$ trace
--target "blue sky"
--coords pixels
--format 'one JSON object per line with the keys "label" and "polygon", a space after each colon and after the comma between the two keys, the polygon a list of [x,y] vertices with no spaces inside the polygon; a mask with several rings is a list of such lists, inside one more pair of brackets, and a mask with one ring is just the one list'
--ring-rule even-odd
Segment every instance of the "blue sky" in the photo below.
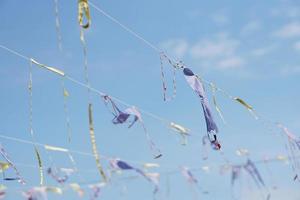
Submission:
{"label": "blue sky", "polygon": [[[133,1],[92,1],[97,5],[173,57],[180,59],[196,73],[213,82],[233,95],[241,97],[254,107],[260,114],[276,122],[280,121],[296,134],[300,131],[299,101],[300,47],[300,2],[284,0],[248,1],[199,1],[195,0],[183,1]],[[143,109],[190,128],[193,132],[187,146],[180,145],[180,137],[163,124],[147,115],[143,115],[146,127],[164,155],[160,160],[154,161],[147,146],[141,127],[137,125],[129,129],[122,125],[114,126],[110,121],[112,117],[97,94],[92,95],[96,136],[100,154],[124,159],[139,166],[142,162],[157,162],[162,165],[158,170],[161,174],[161,186],[160,199],[193,199],[193,194],[180,173],[170,176],[170,194],[167,198],[167,176],[163,173],[183,165],[193,168],[209,165],[210,171],[195,171],[201,187],[210,192],[208,195],[198,194],[202,199],[233,199],[230,192],[230,172],[220,175],[218,166],[224,164],[223,157],[211,150],[207,161],[202,160],[201,136],[205,134],[205,125],[199,100],[186,83],[181,72],[177,73],[177,99],[167,103],[162,101],[159,54],[91,8],[92,26],[86,33],[90,79],[93,87]],[[1,0],[0,4],[2,21],[0,34],[1,44],[18,51],[43,63],[62,69],[79,81],[84,81],[82,48],[80,43],[76,1],[59,0],[59,6],[63,51],[58,50],[55,27],[54,4],[53,0],[20,2],[15,0]],[[70,94],[68,101],[72,130],[72,141],[68,144],[63,107],[63,101],[60,77],[34,66],[33,71],[33,125],[37,141],[85,152],[91,152],[88,129],[87,106],[88,101],[86,89],[66,80],[66,86]],[[274,156],[285,153],[282,137],[256,121],[252,117],[243,107],[218,93],[217,98],[228,125],[224,125],[214,110],[214,115],[220,130],[219,136],[226,156],[232,163],[241,164],[247,158],[236,156],[235,151],[239,148],[248,148],[252,160],[259,160],[266,156]],[[0,49],[1,124],[0,134],[30,140],[28,129],[28,92],[27,88],[29,63]],[[298,184],[291,180],[293,176],[290,166],[283,163],[270,163],[272,177],[264,164],[257,165],[268,186],[277,185],[279,189],[275,191],[271,189],[273,199],[300,199]],[[152,199],[152,185],[141,178],[135,180],[117,181],[103,189],[102,199]],[[19,169],[28,183],[27,188],[38,184],[39,178],[37,169],[26,167],[20,164],[36,165],[33,146],[2,139],[0,140],[16,163],[20,163]],[[74,155],[85,182],[94,182],[101,179],[95,170],[95,164],[92,157]],[[252,180],[244,174],[241,183],[241,199],[256,199],[258,192]],[[19,184],[3,182],[9,187],[7,199],[19,199],[22,188]],[[57,167],[71,167],[65,154],[52,152],[52,156]],[[49,199],[77,198],[73,192],[67,191],[64,196],[50,195]],[[40,148],[45,167],[53,165],[46,151]],[[81,180],[77,174],[69,181],[76,182]],[[167,71],[168,82],[171,87],[171,71]],[[46,184],[55,184],[50,177],[46,177]],[[133,174],[129,172],[121,176],[125,177]]]}

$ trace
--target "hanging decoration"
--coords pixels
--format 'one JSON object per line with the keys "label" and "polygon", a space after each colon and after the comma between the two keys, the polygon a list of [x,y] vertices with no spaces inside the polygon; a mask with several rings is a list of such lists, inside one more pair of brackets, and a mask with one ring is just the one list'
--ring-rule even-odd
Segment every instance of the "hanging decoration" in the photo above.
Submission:
{"label": "hanging decoration", "polygon": [[206,97],[203,85],[200,81],[198,76],[197,76],[188,68],[184,68],[183,72],[186,79],[186,80],[190,86],[196,93],[200,98],[203,110],[206,123],[207,131],[207,135],[210,142],[213,148],[213,149],[218,150],[222,147],[221,146],[217,138],[218,129],[216,124],[212,116],[207,97]]}
{"label": "hanging decoration", "polygon": [[[112,120],[113,125],[114,124],[122,124],[126,122],[128,122],[130,117],[134,117],[128,128],[131,128],[136,122],[140,122],[141,125],[143,129],[148,143],[150,148],[153,153],[154,159],[156,159],[162,156],[160,149],[157,148],[156,145],[150,136],[143,122],[141,114],[137,108],[133,106],[128,108],[123,111],[120,110],[112,99],[112,98],[107,95],[102,95],[102,98],[105,104],[111,111],[114,117]],[[109,108],[109,105],[111,105],[111,108]]]}

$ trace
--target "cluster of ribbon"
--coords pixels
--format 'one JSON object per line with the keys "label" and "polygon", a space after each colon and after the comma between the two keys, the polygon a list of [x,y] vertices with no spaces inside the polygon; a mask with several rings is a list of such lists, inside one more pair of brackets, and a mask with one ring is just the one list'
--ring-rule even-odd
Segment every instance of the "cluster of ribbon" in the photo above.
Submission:
{"label": "cluster of ribbon", "polygon": [[[91,23],[91,19],[88,0],[78,0],[78,21],[80,28],[80,40],[83,47],[85,79],[85,84],[79,83],[87,88],[89,97],[88,110],[88,116],[89,132],[91,143],[93,156],[95,160],[97,168],[102,178],[102,182],[98,182],[94,184],[87,184],[91,192],[90,198],[95,199],[99,197],[103,187],[109,184],[115,174],[119,174],[120,172],[131,171],[142,177],[154,186],[153,194],[160,192],[160,173],[156,172],[147,172],[151,168],[159,167],[159,164],[153,163],[144,163],[142,168],[134,166],[123,160],[116,158],[106,158],[98,152],[98,148],[96,142],[93,118],[93,106],[90,98],[90,94],[93,89],[90,85],[87,61],[87,45],[84,36],[84,31],[90,27]],[[215,93],[219,91],[231,99],[243,106],[253,115],[255,119],[260,119],[252,107],[241,98],[231,96],[223,90],[219,88],[214,84],[203,79],[180,61],[175,63],[163,52],[159,52],[161,68],[161,73],[163,96],[163,101],[170,101],[176,97],[176,70],[182,70],[184,77],[189,85],[199,98],[204,116],[207,134],[202,137],[202,144],[204,148],[209,144],[213,150],[221,150],[221,145],[218,136],[219,130],[213,116],[209,101],[206,92],[205,84],[208,84],[212,91],[213,103],[216,111],[224,123],[226,123],[216,99]],[[60,185],[58,186],[44,186],[44,168],[34,135],[32,117],[32,95],[33,91],[32,72],[32,63],[57,75],[62,78],[62,85],[65,111],[69,142],[71,141],[71,135],[70,120],[68,114],[67,99],[70,94],[66,89],[64,83],[66,79],[76,82],[62,70],[41,63],[32,58],[26,59],[30,61],[29,80],[28,88],[30,101],[29,116],[30,133],[34,147],[35,153],[37,159],[40,178],[40,186],[30,188],[21,194],[28,200],[43,199],[47,199],[47,193],[63,194],[65,189],[71,189],[76,192],[81,198],[85,193],[80,183],[68,183],[70,178],[74,173],[78,173],[77,165],[69,149],[46,145],[44,146],[46,151],[57,151],[66,153],[68,156],[73,168],[66,168],[48,167],[45,173]],[[107,94],[100,92],[100,98],[113,116],[112,123],[116,125],[127,123],[129,129],[136,123],[140,124],[142,128],[154,159],[158,159],[163,155],[150,135],[143,120],[141,111],[135,106],[128,106],[122,110],[114,98]],[[251,177],[256,184],[258,188],[263,188],[266,192],[266,199],[270,199],[271,195],[261,175],[253,162],[249,158],[245,164],[237,165],[228,164],[221,167],[221,171],[226,171],[231,170],[231,183],[233,187],[235,183],[240,177],[240,174],[244,171]],[[286,149],[289,156],[278,156],[272,160],[287,161],[290,163],[295,174],[294,180],[299,180],[300,166],[300,162],[298,159],[300,152],[300,139],[281,124],[277,124],[277,127],[282,130],[287,139]],[[17,181],[22,184],[26,183],[13,161],[12,161],[2,145],[0,145],[0,153],[4,161],[0,161],[0,171],[3,175],[3,180],[8,181]],[[195,186],[204,194],[209,193],[200,187],[198,179],[193,175],[192,170],[187,167],[183,166],[178,170],[190,185]],[[183,139],[183,144],[187,144],[187,136],[190,136],[191,130],[174,122],[168,122],[167,126],[179,134]],[[173,89],[172,96],[168,98],[166,79],[164,68],[166,62],[173,70],[173,80],[172,78]],[[62,50],[62,38],[60,34],[60,26],[58,10],[58,1],[54,0],[55,4],[56,27],[58,36],[59,49]],[[103,11],[91,4],[96,9],[119,25],[124,26]],[[0,185],[0,199],[5,197],[7,187]],[[102,165],[102,157],[108,161],[110,166],[109,170],[104,169]],[[236,155],[248,155],[248,150],[244,149],[238,149]],[[11,169],[15,172],[13,176],[7,176],[6,172]],[[207,155],[203,155],[203,160],[207,159]]]}

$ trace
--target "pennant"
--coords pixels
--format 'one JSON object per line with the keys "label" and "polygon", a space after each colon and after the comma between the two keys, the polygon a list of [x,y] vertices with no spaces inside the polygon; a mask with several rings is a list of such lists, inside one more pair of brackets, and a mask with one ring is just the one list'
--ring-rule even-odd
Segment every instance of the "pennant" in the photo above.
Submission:
{"label": "pennant", "polygon": [[[91,23],[91,20],[89,8],[88,0],[78,0],[78,21],[80,26],[85,29],[89,28]],[[84,24],[84,18],[86,18],[86,22]]]}
{"label": "pennant", "polygon": [[130,170],[134,171],[139,174],[143,176],[145,179],[154,184],[155,188],[154,192],[155,194],[158,190],[159,175],[158,174],[148,173],[143,172],[141,169],[137,168],[134,167],[130,165],[126,162],[119,159],[110,159],[110,163],[111,167],[115,170],[122,170],[120,171],[126,170]]}
{"label": "pennant", "polygon": [[32,58],[31,59],[30,58],[31,62],[39,66],[39,67],[44,68],[48,70],[61,76],[65,76],[65,73],[62,71],[53,67],[50,67],[46,65],[42,64],[38,62]]}
{"label": "pennant", "polygon": [[128,108],[123,111],[120,110],[112,99],[112,98],[107,95],[102,95],[103,101],[108,108],[110,103],[111,107],[111,113],[113,114],[114,118],[112,119],[112,123],[115,124],[122,124],[128,122],[131,116],[133,119],[128,128],[131,128],[136,122],[140,122],[144,131],[148,144],[150,148],[154,155],[154,159],[156,159],[162,156],[160,149],[157,148],[154,142],[150,136],[143,122],[141,114],[137,108],[133,106]]}
{"label": "pennant", "polygon": [[98,170],[100,174],[105,182],[107,181],[107,178],[100,162],[100,157],[97,148],[95,135],[94,130],[93,117],[92,104],[90,103],[88,107],[89,119],[89,126],[90,138],[92,145],[93,154],[95,159]]}
{"label": "pennant", "polygon": [[93,189],[92,190],[92,194],[90,199],[93,200],[97,199],[100,195],[101,191],[104,186],[106,186],[106,183],[99,183],[97,184],[89,185],[89,188]]}
{"label": "pennant", "polygon": [[198,184],[198,181],[194,176],[189,169],[190,168],[185,167],[181,167],[181,173],[185,179],[186,179],[188,183],[193,184]]}
{"label": "pennant", "polygon": [[240,98],[238,97],[234,97],[233,99],[245,107],[253,116],[257,121],[258,117],[255,113],[253,107]]}
{"label": "pennant", "polygon": [[249,174],[253,179],[257,185],[258,187],[263,186],[265,186],[265,184],[261,176],[253,162],[249,159],[248,159],[247,163],[243,166],[244,168]]}
{"label": "pennant", "polygon": [[84,195],[84,191],[80,186],[78,183],[70,183],[69,186],[73,191],[77,192],[77,193],[79,197],[83,197]]}
{"label": "pennant", "polygon": [[190,130],[180,125],[173,122],[171,122],[169,126],[175,131],[179,133],[182,136],[183,140],[182,145],[186,145],[187,144],[187,140],[186,136],[187,136],[191,135],[189,133]]}
{"label": "pennant", "polygon": [[203,85],[199,80],[199,78],[188,68],[184,68],[183,72],[186,80],[190,86],[199,97],[200,97],[206,123],[208,137],[210,141],[210,142],[215,150],[220,150],[221,146],[217,139],[217,135],[218,129],[216,124],[213,119],[209,105],[207,97],[206,97]]}

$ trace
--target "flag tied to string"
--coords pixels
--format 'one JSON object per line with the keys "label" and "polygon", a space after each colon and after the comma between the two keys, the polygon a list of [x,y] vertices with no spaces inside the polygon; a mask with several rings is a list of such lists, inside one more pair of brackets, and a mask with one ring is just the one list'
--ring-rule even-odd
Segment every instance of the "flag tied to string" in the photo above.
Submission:
{"label": "flag tied to string", "polygon": [[111,109],[110,107],[111,112],[114,117],[112,120],[113,125],[114,124],[122,124],[128,122],[129,122],[130,118],[132,118],[132,122],[129,124],[128,128],[131,128],[136,122],[140,122],[141,125],[143,129],[148,143],[150,148],[154,155],[154,159],[160,158],[162,155],[160,150],[156,145],[150,136],[146,128],[142,119],[142,115],[141,114],[137,108],[133,106],[128,108],[123,111],[121,111],[111,97],[107,95],[102,95],[103,100],[106,106],[109,107],[109,103],[111,105]]}
{"label": "flag tied to string", "polygon": [[155,188],[153,192],[154,194],[158,192],[159,188],[159,181],[160,175],[157,173],[146,173],[140,169],[132,166],[130,165],[126,162],[119,159],[111,159],[110,162],[111,167],[115,170],[130,170],[134,171],[144,177],[145,179],[154,184]]}
{"label": "flag tied to string", "polygon": [[197,76],[188,68],[184,68],[183,72],[186,80],[190,86],[194,91],[200,98],[203,111],[205,119],[208,137],[213,148],[213,149],[218,150],[222,147],[221,146],[217,139],[218,128],[214,120],[210,109],[208,100],[206,96],[203,84],[201,82]]}

